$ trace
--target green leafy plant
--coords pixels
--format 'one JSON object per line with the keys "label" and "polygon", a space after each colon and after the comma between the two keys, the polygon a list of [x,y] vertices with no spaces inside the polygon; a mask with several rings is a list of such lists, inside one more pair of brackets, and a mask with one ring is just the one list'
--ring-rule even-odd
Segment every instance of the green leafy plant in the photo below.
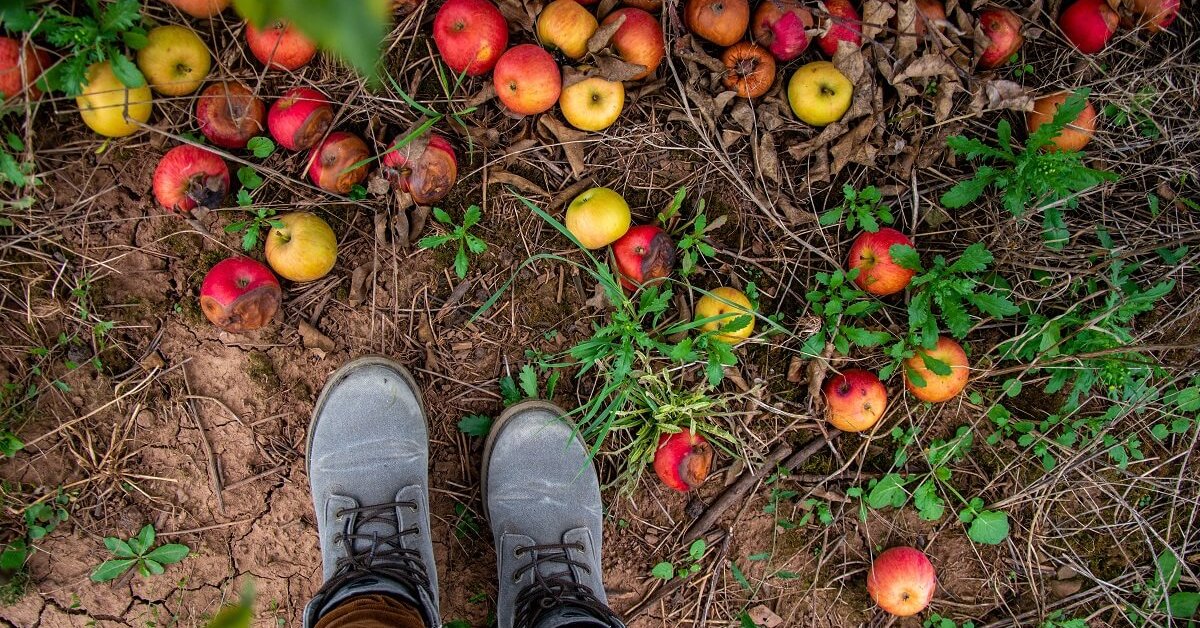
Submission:
{"label": "green leafy plant", "polygon": [[704,539],[697,539],[690,544],[688,550],[688,561],[683,565],[677,568],[672,562],[660,562],[653,567],[651,573],[653,577],[668,581],[678,577],[687,578],[697,573],[701,567],[703,556],[708,546]]}
{"label": "green leafy plant", "polygon": [[854,231],[860,226],[866,232],[878,232],[882,225],[891,225],[894,220],[890,207],[882,202],[882,193],[874,186],[869,186],[858,192],[853,186],[846,183],[843,187],[844,200],[842,205],[829,210],[819,216],[818,223],[823,226],[833,225],[845,219],[845,228],[849,231]]}
{"label": "green leafy plant", "polygon": [[967,621],[960,625],[951,619],[944,617],[937,613],[933,613],[921,623],[923,628],[975,628],[976,624],[972,621]]}
{"label": "green leafy plant", "polygon": [[[14,133],[8,131],[5,135],[5,144],[0,146],[0,184],[6,184],[18,189],[40,185],[41,181],[34,173],[37,165],[32,161],[17,157],[19,153],[25,151],[26,146],[21,138]],[[25,209],[33,205],[33,196],[23,196],[15,200],[4,200],[0,201],[4,205],[17,209]],[[12,220],[0,215],[0,227],[9,227],[14,226]]]}
{"label": "green leafy plant", "polygon": [[958,259],[951,264],[941,255],[936,256],[931,267],[926,270],[921,264],[919,254],[911,247],[904,245],[892,245],[890,252],[894,261],[901,266],[917,273],[909,285],[914,294],[908,305],[909,332],[919,339],[921,345],[930,349],[936,344],[939,333],[938,317],[934,312],[935,306],[951,335],[959,339],[964,338],[973,324],[968,309],[968,305],[987,316],[1002,318],[1018,313],[1018,308],[995,286],[983,275],[993,262],[993,256],[982,243],[974,243],[966,248]]}
{"label": "green leafy plant", "polygon": [[276,211],[270,207],[250,208],[250,216],[247,220],[231,222],[224,229],[226,233],[242,233],[241,247],[246,251],[252,251],[257,245],[261,236],[262,229],[278,228],[282,229],[285,225],[282,221],[275,217]]}
{"label": "green leafy plant", "polygon": [[1113,124],[1120,127],[1129,126],[1134,127],[1140,136],[1151,139],[1158,139],[1161,135],[1161,131],[1151,114],[1151,109],[1157,94],[1155,89],[1149,85],[1138,90],[1126,106],[1115,103],[1107,103],[1102,110],[1105,117],[1110,118]]}
{"label": "green leafy plant", "polygon": [[478,414],[464,416],[457,424],[457,426],[461,432],[469,436],[478,437],[486,437],[490,432],[493,422],[492,417]]}
{"label": "green leafy plant", "polygon": [[156,533],[153,525],[148,524],[141,529],[137,535],[125,540],[115,537],[106,537],[104,541],[106,548],[113,554],[114,558],[103,562],[93,571],[90,577],[93,582],[106,582],[115,579],[131,569],[136,569],[139,575],[145,578],[164,573],[164,566],[180,562],[190,554],[190,548],[181,544],[166,544],[155,547]]}
{"label": "green leafy plant", "polygon": [[[1192,620],[1200,611],[1200,592],[1194,591],[1179,590],[1182,581],[1183,567],[1175,550],[1168,547],[1159,554],[1155,562],[1153,575],[1144,588],[1146,598],[1141,608],[1131,606],[1127,607],[1127,616],[1134,625],[1143,625],[1154,615],[1164,615],[1177,620]],[[1184,622],[1180,625],[1192,625],[1192,622]],[[1174,625],[1173,621],[1165,625]]]}
{"label": "green leafy plant", "polygon": [[831,273],[820,272],[813,275],[816,285],[805,294],[813,314],[821,318],[822,324],[818,332],[806,339],[801,352],[807,355],[821,355],[827,343],[831,343],[840,354],[848,355],[852,346],[864,348],[875,347],[891,339],[892,335],[885,331],[869,330],[859,322],[880,309],[884,305],[879,300],[871,298],[853,283],[859,272],[859,268],[848,271],[838,269]]}
{"label": "green leafy plant", "polygon": [[948,138],[948,145],[956,153],[972,161],[986,161],[990,164],[979,166],[973,176],[956,184],[941,197],[941,204],[948,208],[961,208],[978,199],[989,186],[1000,193],[1003,207],[1015,216],[1020,216],[1030,209],[1042,212],[1044,241],[1049,248],[1061,250],[1069,236],[1062,214],[1062,207],[1073,208],[1078,205],[1078,194],[1104,182],[1117,180],[1116,174],[1093,169],[1084,165],[1082,152],[1076,151],[1043,151],[1086,107],[1089,90],[1083,89],[1075,92],[1058,108],[1051,122],[1044,124],[1031,134],[1023,147],[1013,140],[1011,126],[1007,120],[1001,119],[996,127],[997,143],[995,147],[977,139],[955,136]]}
{"label": "green leafy plant", "polygon": [[389,27],[392,4],[390,0],[361,0],[354,2],[335,0],[233,0],[237,12],[255,25],[262,27],[276,20],[287,20],[321,48],[332,51],[372,81],[379,76],[381,50],[379,42],[383,40]]}
{"label": "green leafy plant", "polygon": [[426,236],[419,241],[418,246],[423,249],[433,249],[449,244],[457,245],[454,263],[454,270],[459,279],[465,278],[469,268],[469,258],[468,254],[479,255],[486,251],[487,245],[481,238],[469,233],[469,229],[479,223],[481,216],[481,209],[475,205],[471,205],[464,213],[462,226],[456,225],[448,213],[439,208],[434,208],[433,213],[435,220],[450,229],[450,234]]}
{"label": "green leafy plant", "polygon": [[237,602],[233,604],[224,605],[207,625],[207,628],[250,628],[254,618],[254,608],[255,592],[252,580],[247,580]]}
{"label": "green leafy plant", "polygon": [[695,273],[700,258],[712,258],[715,254],[715,250],[706,240],[707,234],[723,226],[726,221],[726,216],[719,216],[710,223],[705,212],[706,201],[702,198],[697,201],[693,216],[690,220],[682,221],[680,212],[686,197],[686,188],[680,186],[668,207],[658,214],[657,218],[659,223],[676,238],[679,258],[681,276],[688,277]]}
{"label": "green leafy plant", "polygon": [[38,83],[50,90],[62,92],[68,96],[79,96],[87,82],[86,73],[88,67],[95,63],[109,61],[114,74],[122,84],[131,88],[144,86],[146,82],[141,72],[125,53],[122,46],[137,50],[147,45],[146,31],[142,24],[141,3],[137,0],[117,0],[102,3],[97,0],[84,0],[91,14],[76,16],[65,13],[52,4],[40,5],[36,10],[26,9],[6,12],[4,26],[14,32],[28,32],[35,36],[43,37],[54,47],[62,50],[62,59],[43,75]]}
{"label": "green leafy plant", "polygon": [[272,155],[276,149],[276,145],[270,138],[263,136],[255,136],[248,140],[246,147],[256,158],[264,159]]}

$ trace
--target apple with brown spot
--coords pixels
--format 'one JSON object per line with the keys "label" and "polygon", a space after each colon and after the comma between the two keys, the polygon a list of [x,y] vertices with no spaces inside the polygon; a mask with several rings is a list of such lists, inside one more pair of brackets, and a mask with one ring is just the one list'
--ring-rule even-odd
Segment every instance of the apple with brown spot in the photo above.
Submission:
{"label": "apple with brown spot", "polygon": [[326,191],[343,195],[348,194],[354,186],[362,182],[368,174],[368,164],[362,162],[369,158],[370,152],[364,141],[353,133],[339,132],[330,133],[323,142],[315,147],[310,154],[308,174],[311,181],[318,187]]}
{"label": "apple with brown spot", "polygon": [[638,225],[632,227],[622,236],[611,245],[617,270],[622,284],[628,290],[632,290],[649,281],[669,276],[673,269],[676,259],[676,245],[664,230],[654,225]]}
{"label": "apple with brown spot", "polygon": [[231,179],[229,169],[222,158],[209,150],[191,145],[180,145],[171,149],[160,159],[153,176],[153,193],[158,204],[169,211],[185,214],[198,207],[219,208],[229,189]]}
{"label": "apple with brown spot", "polygon": [[457,163],[455,150],[448,140],[438,134],[430,133],[423,142],[419,140],[400,146],[406,135],[402,134],[395,139],[391,148],[383,155],[382,162],[384,173],[391,183],[411,195],[416,204],[430,205],[444,199],[454,186],[457,176]]}
{"label": "apple with brown spot", "polygon": [[291,89],[272,104],[267,116],[267,125],[271,135],[279,145],[289,150],[306,150],[316,144],[325,134],[331,125],[334,113],[328,98],[322,92],[306,87],[296,87]]}
{"label": "apple with brown spot", "polygon": [[282,290],[274,274],[263,264],[248,257],[238,256],[219,261],[205,276],[200,290],[200,308],[211,323],[228,332],[239,333],[260,329],[270,322],[278,311],[282,300]]}
{"label": "apple with brown spot", "polygon": [[261,133],[264,129],[266,108],[262,100],[255,96],[247,87],[233,81],[223,81],[215,83],[204,89],[197,99],[195,112],[202,134],[215,145],[230,149],[240,149],[245,147],[249,139]]}
{"label": "apple with brown spot", "polygon": [[653,461],[654,470],[662,482],[671,489],[681,492],[687,492],[701,485],[707,477],[711,468],[714,456],[714,449],[701,434],[684,430],[673,434],[662,434]]}

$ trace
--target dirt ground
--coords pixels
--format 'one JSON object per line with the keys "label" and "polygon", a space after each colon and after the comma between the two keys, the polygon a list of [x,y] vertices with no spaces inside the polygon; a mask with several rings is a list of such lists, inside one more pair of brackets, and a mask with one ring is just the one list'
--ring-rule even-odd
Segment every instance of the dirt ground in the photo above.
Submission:
{"label": "dirt ground", "polygon": [[[594,301],[595,282],[564,263],[524,260],[549,251],[581,262],[581,253],[515,198],[515,189],[558,217],[572,194],[593,184],[615,188],[631,202],[636,222],[651,221],[682,185],[726,224],[708,235],[716,251],[688,281],[697,287],[756,284],[766,313],[796,335],[769,337],[739,348],[740,364],[722,386],[748,394],[729,420],[748,462],[721,455],[711,480],[691,495],[674,494],[646,473],[632,494],[606,489],[605,578],[613,608],[631,615],[630,627],[737,626],[744,609],[777,615],[777,626],[919,626],[924,618],[894,620],[873,606],[863,587],[870,560],[881,548],[904,544],[925,548],[938,569],[939,591],[931,609],[941,616],[991,626],[1034,626],[1053,618],[1084,617],[1090,626],[1129,625],[1125,605],[1152,573],[1156,538],[1180,550],[1187,568],[1182,587],[1195,589],[1198,538],[1194,439],[1147,445],[1147,462],[1118,471],[1096,447],[1070,449],[1052,473],[1010,439],[986,447],[983,407],[965,397],[934,407],[905,396],[899,374],[887,382],[893,405],[883,430],[835,439],[779,484],[760,483],[720,519],[696,576],[666,584],[650,575],[659,561],[688,564],[686,528],[738,476],[780,444],[803,445],[827,430],[804,385],[788,375],[814,322],[804,295],[816,274],[841,263],[854,233],[816,223],[816,215],[841,202],[843,185],[879,187],[923,252],[954,255],[973,242],[986,241],[1016,295],[1033,303],[1070,298],[1034,273],[1088,276],[1099,269],[1097,229],[1112,235],[1129,259],[1200,242],[1200,213],[1172,203],[1152,218],[1145,207],[1146,192],[1198,199],[1200,29],[1186,12],[1168,34],[1125,31],[1103,55],[1087,59],[1069,49],[1052,25],[1058,1],[1020,7],[1031,28],[1022,59],[1032,73],[969,71],[970,31],[911,49],[886,28],[862,51],[836,60],[857,85],[848,119],[821,132],[798,122],[786,108],[783,80],[752,106],[723,92],[711,50],[685,36],[671,0],[665,25],[673,57],[651,80],[630,84],[625,112],[614,127],[596,135],[558,131],[546,119],[508,117],[487,100],[460,125],[439,125],[459,148],[461,181],[443,207],[456,219],[472,203],[484,209],[479,234],[489,245],[463,281],[454,276],[448,253],[410,248],[392,226],[398,200],[389,192],[354,200],[321,194],[301,174],[304,155],[281,151],[261,162],[236,151],[228,161],[253,164],[268,182],[255,196],[255,207],[315,211],[333,225],[341,245],[334,273],[312,284],[286,284],[283,311],[262,331],[232,336],[205,322],[197,303],[200,281],[212,264],[238,250],[239,237],[223,230],[242,210],[231,206],[187,221],[154,207],[150,176],[161,154],[195,129],[192,97],[157,99],[150,129],[107,143],[83,129],[71,98],[45,97],[32,117],[7,116],[3,124],[31,145],[41,180],[35,205],[0,231],[1,382],[37,386],[40,395],[4,417],[26,447],[2,463],[5,541],[24,535],[22,514],[30,504],[67,494],[70,518],[34,544],[26,594],[0,610],[0,624],[16,626],[201,626],[252,581],[256,590],[255,625],[297,626],[303,606],[321,582],[317,538],[302,451],[312,405],[328,374],[354,356],[382,353],[408,365],[421,385],[431,420],[434,530],[444,619],[486,627],[496,594],[495,555],[479,501],[481,439],[461,433],[456,423],[467,414],[497,415],[502,408],[499,379],[518,372],[530,349],[552,354],[586,338],[608,313]],[[935,201],[971,167],[946,153],[945,138],[958,133],[987,137],[1002,116],[1021,125],[1020,99],[1031,93],[1089,85],[1096,101],[1128,104],[1143,85],[1154,89],[1149,110],[1162,133],[1154,140],[1107,121],[1088,152],[1094,167],[1120,172],[1120,182],[1089,191],[1068,222],[1078,236],[1060,253],[1042,247],[1037,218],[1014,219],[992,198],[950,214]],[[868,510],[845,492],[891,469],[891,426],[919,427],[923,446],[965,424],[981,429],[977,452],[953,467],[962,488],[1011,513],[1013,536],[995,547],[971,542],[955,515],[925,522],[912,508]],[[326,55],[295,75],[264,71],[248,55],[232,10],[213,22],[188,21],[159,3],[148,3],[148,17],[192,25],[214,52],[213,76],[235,77],[269,98],[298,83],[319,87],[340,104],[336,126],[361,133],[376,150],[420,119],[388,85],[372,91]],[[1176,291],[1135,327],[1176,382],[1200,373],[1197,254],[1192,250],[1175,264],[1147,260],[1146,273],[1176,279]],[[428,8],[400,18],[389,37],[388,67],[404,89],[438,111],[462,110],[486,85],[471,79],[449,98],[437,92]],[[88,576],[106,556],[103,537],[132,535],[146,523],[194,553],[159,576],[93,584]],[[995,396],[1003,379],[995,346],[1017,326],[986,320],[971,333],[972,389]],[[596,381],[568,373],[553,399],[574,408],[594,394]],[[905,304],[897,300],[874,319],[880,329],[901,330]],[[811,497],[828,506],[832,520],[781,526],[809,514]],[[622,460],[607,450],[597,459],[604,481],[616,480]],[[480,319],[469,317],[515,273],[513,287]],[[1035,417],[1046,400],[1034,390],[1014,404]],[[951,1],[951,22],[962,27],[973,5]],[[853,364],[878,369],[883,356],[855,350]],[[775,487],[797,492],[768,513]],[[1152,420],[1133,417],[1121,430],[1145,432]],[[99,320],[116,322],[104,340],[90,331]],[[301,323],[314,326],[324,338],[301,337]],[[532,36],[512,19],[516,42]]]}

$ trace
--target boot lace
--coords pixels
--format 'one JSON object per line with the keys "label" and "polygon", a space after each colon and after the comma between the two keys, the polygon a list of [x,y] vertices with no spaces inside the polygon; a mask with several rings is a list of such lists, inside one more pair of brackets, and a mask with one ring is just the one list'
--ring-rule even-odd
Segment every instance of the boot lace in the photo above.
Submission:
{"label": "boot lace", "polygon": [[[525,575],[532,572],[534,581],[519,592],[516,598],[514,624],[515,628],[531,628],[551,609],[567,606],[585,610],[596,618],[616,626],[621,625],[618,616],[602,602],[588,586],[576,582],[570,568],[575,566],[590,575],[591,569],[587,564],[571,558],[570,550],[583,552],[587,549],[580,543],[523,546],[516,548],[515,554],[518,558],[527,554],[531,556],[530,562],[518,568],[513,577],[518,581]],[[559,570],[549,575],[542,574],[542,566],[560,566]]]}
{"label": "boot lace", "polygon": [[[396,512],[396,508],[405,508],[417,511],[419,506],[413,501],[396,501],[377,505],[341,509],[335,515],[344,518],[343,529],[332,538],[334,544],[342,544],[346,554],[337,560],[333,577],[322,586],[322,591],[335,591],[346,584],[363,577],[383,575],[410,588],[414,594],[421,588],[434,598],[425,564],[418,550],[408,548],[403,545],[405,537],[418,535],[421,531],[416,527],[401,529]],[[391,534],[381,534],[377,531],[366,533],[360,531],[370,523],[381,523],[397,531]],[[366,541],[365,546],[355,550],[359,541]]]}

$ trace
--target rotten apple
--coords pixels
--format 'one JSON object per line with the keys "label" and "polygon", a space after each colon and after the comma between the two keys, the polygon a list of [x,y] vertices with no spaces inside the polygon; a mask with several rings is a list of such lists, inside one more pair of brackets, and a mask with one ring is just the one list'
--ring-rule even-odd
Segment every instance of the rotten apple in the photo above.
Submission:
{"label": "rotten apple", "polygon": [[826,406],[826,418],[833,427],[844,432],[861,432],[872,428],[883,415],[887,405],[887,392],[885,387],[875,374],[862,369],[852,368],[843,371],[827,380],[823,387]]}
{"label": "rotten apple", "polygon": [[869,596],[885,611],[900,618],[917,614],[927,607],[935,593],[937,580],[934,568],[926,555],[915,547],[892,547],[880,553],[874,560],[868,573],[866,586]]}
{"label": "rotten apple", "polygon": [[160,159],[153,176],[153,193],[158,204],[167,210],[185,214],[198,207],[215,208],[220,206],[229,189],[231,179],[229,169],[221,157],[206,149],[191,145],[180,145],[171,149]]}
{"label": "rotten apple", "polygon": [[200,131],[214,144],[223,148],[236,149],[244,148],[249,140],[264,130],[265,104],[242,84],[230,81],[222,81],[213,84],[203,90],[197,100],[195,114],[200,126]]}
{"label": "rotten apple", "polygon": [[684,18],[687,28],[696,35],[715,44],[722,46],[731,46],[743,37],[749,23],[749,5],[747,0],[688,0],[685,6]]}
{"label": "rotten apple", "polygon": [[338,131],[328,134],[324,141],[315,147],[310,154],[308,174],[311,181],[320,188],[326,191],[343,195],[348,194],[355,185],[361,183],[368,175],[368,166],[365,162],[370,156],[369,149],[362,139],[351,133]]}
{"label": "rotten apple", "polygon": [[901,266],[892,259],[890,248],[895,245],[912,246],[912,241],[906,236],[895,229],[884,227],[873,233],[864,231],[855,240],[850,249],[848,265],[850,269],[858,269],[859,273],[854,280],[857,285],[866,292],[879,296],[886,296],[905,290],[916,271]]}
{"label": "rotten apple", "polygon": [[496,96],[507,110],[518,115],[537,115],[553,107],[560,97],[562,84],[560,69],[548,51],[534,44],[521,44],[510,49],[501,56],[492,72]]}
{"label": "rotten apple", "polygon": [[980,13],[978,28],[988,42],[981,50],[978,63],[979,67],[989,69],[997,67],[1007,62],[1020,48],[1024,42],[1024,38],[1021,32],[1021,19],[1013,12],[1006,9],[989,9]]}
{"label": "rotten apple", "polygon": [[608,25],[623,17],[624,21],[613,36],[611,42],[621,59],[629,63],[646,67],[645,71],[633,77],[632,80],[640,80],[652,74],[661,63],[665,54],[665,49],[662,29],[657,18],[641,8],[623,8],[609,14],[603,21],[602,25]]}
{"label": "rotten apple", "polygon": [[30,44],[22,45],[20,41],[9,37],[0,37],[0,100],[10,98],[24,92],[32,99],[39,99],[42,91],[36,87],[35,83],[40,76],[52,63],[49,53]]}
{"label": "rotten apple", "polygon": [[383,155],[382,162],[385,176],[396,186],[410,194],[415,202],[421,205],[431,205],[446,197],[456,182],[457,174],[457,162],[453,146],[442,136],[431,133],[423,140],[412,141],[403,146],[399,146],[406,136],[402,135],[396,138],[388,152]]}
{"label": "rotten apple", "polygon": [[1152,32],[1157,32],[1170,26],[1178,15],[1180,2],[1176,0],[1132,0],[1132,9],[1141,19],[1141,23]]}
{"label": "rotten apple", "polygon": [[764,0],[757,8],[751,21],[751,31],[755,42],[764,47],[778,60],[782,62],[790,61],[798,57],[808,48],[810,41],[806,31],[814,25],[813,14],[796,0]]}
{"label": "rotten apple", "polygon": [[208,19],[218,14],[230,5],[230,0],[163,0],[168,4],[193,17],[201,19]]}
{"label": "rotten apple", "polygon": [[667,487],[680,492],[687,492],[701,485],[707,477],[711,468],[714,456],[714,449],[700,433],[685,431],[672,434],[662,434],[653,459],[653,468],[660,479]]}
{"label": "rotten apple", "polygon": [[1080,51],[1086,54],[1094,54],[1101,51],[1115,33],[1120,20],[1119,15],[1103,0],[1077,0],[1063,10],[1058,19],[1058,25],[1067,39]]}
{"label": "rotten apple", "polygon": [[722,80],[726,88],[734,90],[738,96],[749,99],[758,98],[769,90],[775,79],[775,58],[765,49],[753,43],[742,41],[726,49],[722,56],[722,62],[727,70]]}
{"label": "rotten apple", "polygon": [[627,290],[632,290],[649,281],[669,276],[673,269],[676,259],[676,245],[664,230],[654,225],[638,225],[632,227],[622,236],[611,245],[617,270],[622,284]]}
{"label": "rotten apple", "polygon": [[282,290],[274,274],[263,264],[248,257],[236,256],[217,263],[204,277],[200,293],[200,307],[210,322],[228,332],[238,333],[260,329],[270,322],[278,311],[282,300]]}
{"label": "rotten apple", "polygon": [[331,125],[334,113],[328,98],[322,92],[306,87],[294,87],[271,105],[267,115],[267,125],[271,135],[279,145],[289,150],[305,150],[310,148],[323,137]]}
{"label": "rotten apple", "polygon": [[828,17],[824,27],[824,33],[818,37],[818,45],[826,54],[832,57],[836,54],[841,43],[845,42],[853,48],[861,47],[862,40],[862,29],[861,18],[858,11],[850,0],[825,0],[824,4],[828,13]]}
{"label": "rotten apple", "polygon": [[508,29],[506,20],[495,5],[487,0],[447,0],[437,12],[433,25],[433,34],[435,45],[446,64],[455,74],[478,76],[486,73],[492,69],[508,45]]}
{"label": "rotten apple", "polygon": [[289,24],[282,21],[276,21],[261,29],[248,22],[246,23],[245,32],[248,45],[252,53],[259,61],[269,68],[294,71],[309,63],[317,53],[317,45]]}

